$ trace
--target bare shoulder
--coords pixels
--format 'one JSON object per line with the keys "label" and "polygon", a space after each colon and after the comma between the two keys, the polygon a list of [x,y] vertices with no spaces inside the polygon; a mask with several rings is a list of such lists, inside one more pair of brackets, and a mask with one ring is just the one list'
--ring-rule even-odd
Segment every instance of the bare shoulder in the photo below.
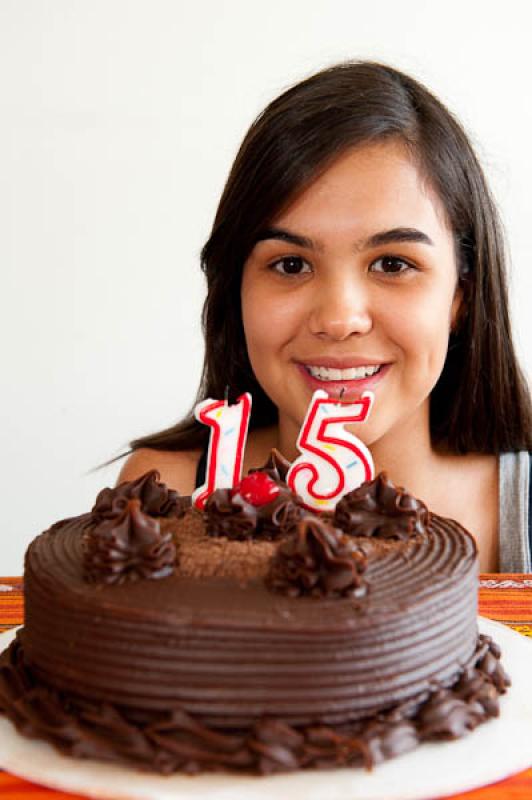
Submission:
{"label": "bare shoulder", "polygon": [[169,487],[176,490],[185,495],[191,494],[195,487],[196,470],[201,450],[183,451],[163,451],[147,448],[140,448],[131,454],[121,469],[117,483],[134,480],[149,471],[155,469],[160,473],[161,481]]}
{"label": "bare shoulder", "polygon": [[436,508],[437,513],[454,518],[473,534],[479,547],[481,572],[496,572],[498,568],[499,521],[498,472],[498,457],[494,455],[476,454],[468,454],[451,457],[448,461],[447,472],[441,485],[440,511]]}
{"label": "bare shoulder", "polygon": [[457,479],[461,482],[465,481],[470,484],[470,488],[476,486],[479,490],[483,492],[497,481],[499,460],[497,456],[489,454],[470,453],[451,457],[450,466]]}

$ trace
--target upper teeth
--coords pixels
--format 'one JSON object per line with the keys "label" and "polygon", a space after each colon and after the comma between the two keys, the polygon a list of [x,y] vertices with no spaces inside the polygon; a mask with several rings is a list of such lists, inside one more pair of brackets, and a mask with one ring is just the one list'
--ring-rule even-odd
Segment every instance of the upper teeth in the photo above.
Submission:
{"label": "upper teeth", "polygon": [[321,380],[328,381],[354,380],[368,377],[377,373],[380,369],[380,365],[372,365],[346,369],[342,370],[338,369],[328,368],[320,366],[312,366],[306,365],[307,369],[312,376]]}

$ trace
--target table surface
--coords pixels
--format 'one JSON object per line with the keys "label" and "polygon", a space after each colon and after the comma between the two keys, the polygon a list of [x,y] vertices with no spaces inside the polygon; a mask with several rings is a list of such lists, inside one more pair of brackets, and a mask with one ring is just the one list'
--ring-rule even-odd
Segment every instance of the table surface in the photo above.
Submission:
{"label": "table surface", "polygon": [[[479,614],[506,624],[521,634],[532,638],[532,574],[484,574],[480,576],[479,591]],[[451,795],[454,800],[532,800],[532,767],[503,781],[470,792]],[[83,796],[52,790],[23,780],[0,769],[0,799],[22,800],[52,798],[56,800],[74,800]],[[21,578],[8,577],[0,578],[0,632],[21,624],[23,620],[23,583]]]}

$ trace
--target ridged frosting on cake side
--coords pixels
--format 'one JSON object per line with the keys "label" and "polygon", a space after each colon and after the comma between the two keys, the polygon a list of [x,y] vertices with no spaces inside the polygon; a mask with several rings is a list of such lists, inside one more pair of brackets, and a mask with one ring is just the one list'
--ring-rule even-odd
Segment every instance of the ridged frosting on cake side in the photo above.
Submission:
{"label": "ridged frosting on cake side", "polygon": [[501,665],[499,648],[490,638],[480,635],[473,657],[464,665],[459,678],[450,688],[440,688],[396,705],[379,715],[341,726],[318,724],[294,726],[274,717],[259,717],[252,725],[227,731],[216,729],[201,718],[174,707],[157,714],[149,714],[60,692],[39,681],[25,663],[23,647],[17,639],[0,657],[0,707],[26,735],[47,739],[63,753],[80,758],[94,758],[124,762],[133,766],[165,773],[180,771],[191,773],[224,769],[265,774],[298,769],[371,766],[411,750],[421,742],[462,737],[499,713],[498,695],[505,692],[509,681]]}
{"label": "ridged frosting on cake side", "polygon": [[[29,663],[42,680],[57,688],[100,700],[156,711],[174,704],[191,714],[201,714],[218,727],[247,724],[261,714],[274,714],[296,725],[317,720],[335,724],[360,718],[414,695],[452,681],[473,653],[477,639],[476,612],[477,573],[476,550],[473,540],[458,524],[433,517],[428,536],[416,537],[400,544],[358,539],[358,544],[368,552],[367,594],[360,598],[287,597],[270,592],[262,580],[271,556],[271,543],[260,543],[262,556],[252,561],[256,574],[243,582],[230,575],[200,578],[176,574],[159,581],[145,581],[117,586],[93,585],[83,582],[80,527],[88,521],[83,516],[37,538],[28,550],[26,566],[26,624],[21,639]],[[238,563],[238,549],[253,550],[252,542],[234,542],[217,556],[228,565]],[[178,552],[180,521],[174,522]],[[189,511],[192,526],[197,512]]]}

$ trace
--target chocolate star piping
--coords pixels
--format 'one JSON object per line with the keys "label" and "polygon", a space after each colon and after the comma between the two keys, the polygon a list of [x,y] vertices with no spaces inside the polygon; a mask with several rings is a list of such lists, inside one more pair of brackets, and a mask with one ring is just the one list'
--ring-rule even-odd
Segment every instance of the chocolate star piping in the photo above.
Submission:
{"label": "chocolate star piping", "polygon": [[430,513],[424,504],[409,494],[401,487],[395,486],[383,471],[374,480],[367,482],[345,495],[337,504],[334,515],[334,525],[342,529],[347,534],[354,536],[376,537],[386,539],[405,540],[417,534],[426,534]]}
{"label": "chocolate star piping", "polygon": [[141,511],[141,501],[136,498],[130,499],[122,498],[126,505],[112,512],[101,522],[86,529],[83,534],[83,554],[84,576],[87,581],[108,584],[119,584],[129,580],[136,580],[140,578],[163,578],[173,573],[176,553],[170,532],[161,534],[159,521]]}
{"label": "chocolate star piping", "polygon": [[116,513],[125,508],[129,499],[139,499],[141,511],[154,517],[183,516],[186,509],[190,504],[190,498],[181,497],[177,491],[168,488],[164,483],[160,482],[160,473],[156,470],[152,470],[133,481],[126,481],[113,488],[104,488],[98,495],[91,512],[94,521],[97,522],[114,517]]}
{"label": "chocolate star piping", "polygon": [[240,494],[234,494],[228,489],[217,489],[207,500],[205,506],[205,523],[207,534],[214,536],[225,536],[232,539],[262,538],[272,540],[279,538],[293,531],[297,523],[306,513],[304,508],[297,503],[296,498],[287,487],[280,486],[279,494],[271,502],[257,506],[247,502]]}
{"label": "chocolate star piping", "polygon": [[280,543],[266,579],[266,584],[272,591],[296,597],[302,595],[311,595],[315,597],[362,596],[367,590],[362,576],[367,564],[367,557],[347,536],[318,518],[307,516],[298,523],[296,532]]}

